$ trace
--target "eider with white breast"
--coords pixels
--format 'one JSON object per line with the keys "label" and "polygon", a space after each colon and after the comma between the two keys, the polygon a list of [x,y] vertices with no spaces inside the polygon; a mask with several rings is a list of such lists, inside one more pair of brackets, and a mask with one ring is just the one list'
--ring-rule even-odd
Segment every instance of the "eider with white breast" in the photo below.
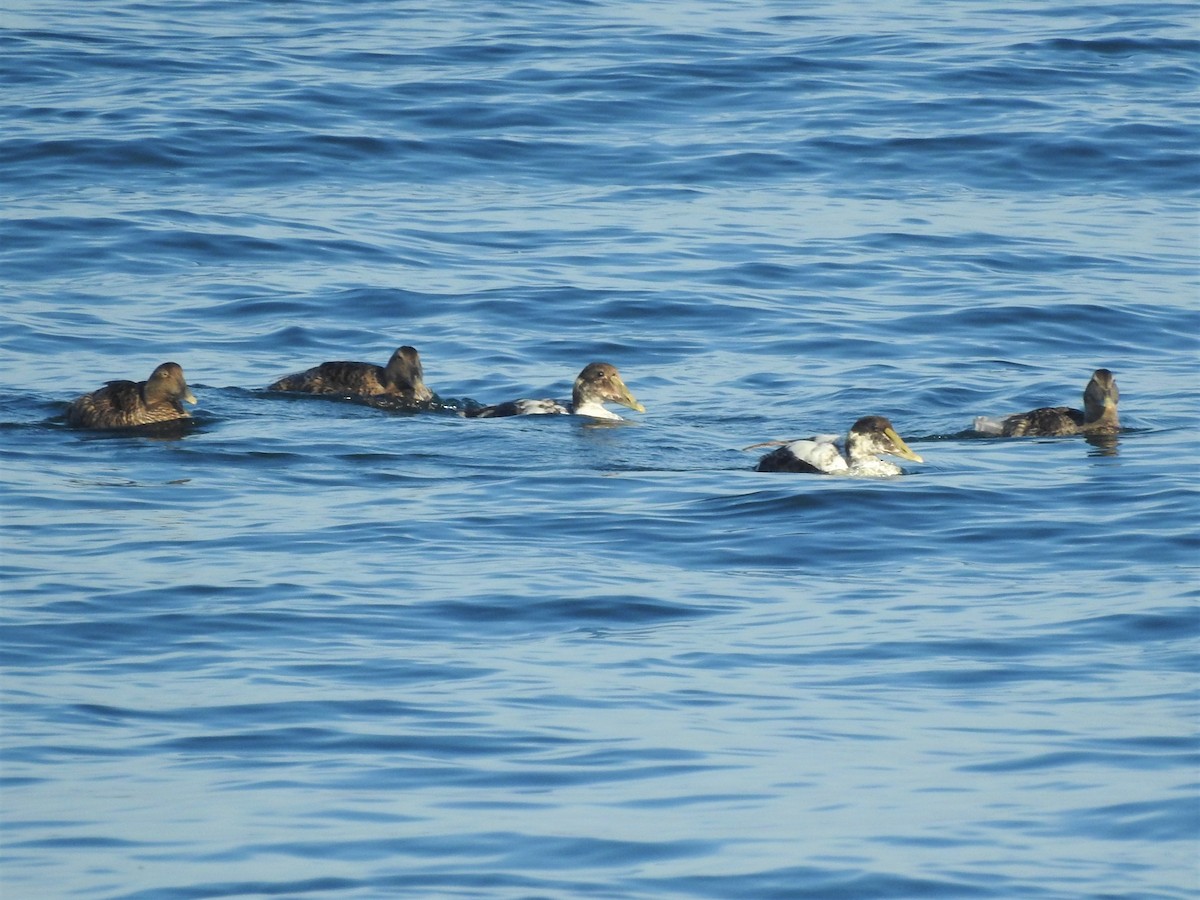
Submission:
{"label": "eider with white breast", "polygon": [[889,420],[882,416],[866,416],[856,421],[839,448],[836,436],[820,436],[805,440],[765,442],[747,447],[779,446],[776,450],[762,457],[755,468],[760,472],[787,472],[869,477],[898,476],[904,472],[898,465],[880,458],[879,454],[888,454],[916,462],[924,462],[923,458],[910,449],[897,433]]}
{"label": "eider with white breast", "polygon": [[466,411],[465,416],[483,418],[555,414],[577,415],[606,420],[622,420],[620,416],[604,407],[604,402],[613,402],[639,412],[644,412],[644,406],[637,401],[623,381],[616,368],[610,364],[601,362],[592,362],[584,368],[574,382],[571,401],[566,403],[550,399],[521,399]]}
{"label": "eider with white breast", "polygon": [[424,382],[422,364],[417,350],[410,346],[402,346],[395,351],[385,367],[363,362],[335,361],[326,362],[302,372],[284,377],[267,388],[273,391],[290,391],[317,394],[368,397],[385,397],[405,403],[414,404],[433,400],[433,394]]}
{"label": "eider with white breast", "polygon": [[77,427],[100,429],[128,428],[163,423],[190,418],[181,401],[195,404],[197,400],[187,385],[181,366],[173,362],[166,362],[156,367],[146,381],[136,382],[125,380],[108,381],[106,386],[77,398],[69,406],[66,417],[68,424]]}
{"label": "eider with white breast", "polygon": [[1120,429],[1117,407],[1120,395],[1113,374],[1106,369],[1096,369],[1084,391],[1084,411],[1068,407],[1040,408],[1024,413],[1001,417],[978,416],[974,421],[974,430],[978,433],[1005,436],[1062,436],[1079,434],[1092,435],[1115,435]]}

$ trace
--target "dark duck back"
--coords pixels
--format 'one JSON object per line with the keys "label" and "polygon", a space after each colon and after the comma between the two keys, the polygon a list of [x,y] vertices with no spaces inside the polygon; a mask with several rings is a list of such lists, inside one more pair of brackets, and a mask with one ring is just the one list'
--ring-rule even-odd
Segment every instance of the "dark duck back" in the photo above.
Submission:
{"label": "dark duck back", "polygon": [[158,366],[146,381],[136,382],[122,380],[108,382],[105,387],[79,397],[68,408],[67,421],[71,426],[103,429],[136,427],[190,418],[181,401],[196,404],[196,399],[188,387],[181,367],[172,361]]}
{"label": "dark duck back", "polygon": [[789,446],[782,446],[762,457],[754,469],[759,472],[780,472],[818,474],[824,474],[826,470],[813,465],[797,456]]}
{"label": "dark duck back", "polygon": [[1005,420],[1002,429],[1002,436],[1055,436],[1076,434],[1084,423],[1084,414],[1079,410],[1067,407],[1039,408],[1026,413],[1009,417]]}
{"label": "dark duck back", "polygon": [[360,362],[340,361],[326,362],[300,373],[287,376],[269,386],[269,390],[325,394],[352,395],[367,397],[389,396],[410,403],[426,402],[433,399],[433,394],[423,381],[423,369],[418,352],[411,346],[397,348],[386,366]]}

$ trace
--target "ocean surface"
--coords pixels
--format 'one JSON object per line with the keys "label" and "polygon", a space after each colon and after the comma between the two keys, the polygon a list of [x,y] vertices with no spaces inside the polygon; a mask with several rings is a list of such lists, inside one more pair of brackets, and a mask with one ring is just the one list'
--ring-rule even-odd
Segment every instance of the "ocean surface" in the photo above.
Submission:
{"label": "ocean surface", "polygon": [[[8,898],[420,897],[1193,899],[1200,886],[1200,502],[1195,439],[1200,403],[1200,19],[1189,2],[589,2],[9,2],[0,18],[0,478],[4,482],[0,555],[0,896]],[[845,430],[862,414],[885,414],[925,461],[888,480],[755,473],[756,442]],[[171,434],[88,433],[64,425],[66,404],[111,379],[141,380],[165,360],[180,362],[199,400],[191,426]],[[273,380],[328,359],[384,362],[399,344],[417,346],[439,404],[415,412],[264,391]],[[1074,404],[1097,366],[1117,375],[1123,430],[1114,440],[976,438],[973,416]],[[613,362],[647,410],[612,425],[561,417],[466,420],[463,408],[519,397],[563,397],[590,360]]]}

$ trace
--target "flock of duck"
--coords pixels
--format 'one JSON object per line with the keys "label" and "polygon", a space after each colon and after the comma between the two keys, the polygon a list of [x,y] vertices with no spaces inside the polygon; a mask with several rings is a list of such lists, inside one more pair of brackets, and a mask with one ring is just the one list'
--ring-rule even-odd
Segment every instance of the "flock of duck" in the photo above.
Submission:
{"label": "flock of duck", "polygon": [[[909,448],[886,417],[871,414],[856,421],[844,438],[828,434],[800,440],[763,442],[746,448],[774,447],[757,462],[756,471],[875,476],[901,475],[901,467],[880,457],[888,455],[920,463],[924,459]],[[197,403],[177,362],[159,364],[145,382],[109,381],[104,387],[74,399],[66,413],[68,425],[97,429],[128,429],[191,418],[182,403]],[[411,345],[398,348],[384,367],[364,362],[331,361],[277,380],[267,390],[359,398],[367,402],[386,400],[391,408],[398,406],[418,407],[436,399],[424,382],[420,355]],[[1084,410],[1065,407],[1045,407],[1002,417],[979,416],[974,421],[975,432],[999,436],[1109,435],[1118,433],[1118,389],[1111,371],[1098,368],[1084,390]],[[608,402],[645,412],[613,365],[593,361],[575,379],[571,400],[519,399],[462,411],[468,419],[548,414],[577,415],[600,420],[621,420],[620,416],[605,407]]]}

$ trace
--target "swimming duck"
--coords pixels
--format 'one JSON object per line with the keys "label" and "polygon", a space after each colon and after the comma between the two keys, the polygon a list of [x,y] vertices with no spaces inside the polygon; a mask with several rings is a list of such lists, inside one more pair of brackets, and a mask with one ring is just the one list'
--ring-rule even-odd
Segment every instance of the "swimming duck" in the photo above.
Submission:
{"label": "swimming duck", "polygon": [[333,361],[326,362],[302,372],[284,377],[269,386],[267,390],[328,394],[353,395],[368,397],[389,396],[408,403],[426,402],[433,399],[433,394],[423,381],[423,371],[418,351],[410,346],[402,346],[395,351],[385,367],[363,362]]}
{"label": "swimming duck", "polygon": [[644,412],[644,406],[637,401],[624,383],[615,367],[604,362],[593,362],[586,366],[575,380],[570,404],[550,399],[533,400],[522,399],[466,411],[466,417],[503,417],[524,415],[571,414],[607,420],[621,420],[620,416],[607,409],[603,404],[607,402],[614,402],[639,412]]}
{"label": "swimming duck", "polygon": [[861,476],[889,476],[902,474],[902,469],[894,463],[880,459],[878,454],[886,453],[916,462],[923,462],[923,458],[911,450],[894,429],[891,422],[883,416],[866,416],[855,422],[844,440],[844,451],[836,444],[837,436],[824,435],[805,440],[787,441],[771,441],[746,447],[779,446],[775,450],[761,458],[756,467],[757,472],[788,472]]}
{"label": "swimming duck", "polygon": [[978,416],[974,422],[974,430],[980,433],[1007,436],[1058,436],[1078,434],[1114,434],[1119,431],[1118,404],[1119,394],[1113,374],[1108,369],[1096,369],[1084,391],[1084,411],[1063,407],[1035,409],[1026,413],[1000,417]]}
{"label": "swimming duck", "polygon": [[107,382],[105,387],[79,397],[73,401],[67,411],[67,421],[71,426],[104,429],[133,427],[190,418],[190,414],[182,406],[181,399],[195,405],[197,401],[186,383],[182,369],[176,362],[166,362],[156,367],[147,380],[142,382],[120,380]]}

